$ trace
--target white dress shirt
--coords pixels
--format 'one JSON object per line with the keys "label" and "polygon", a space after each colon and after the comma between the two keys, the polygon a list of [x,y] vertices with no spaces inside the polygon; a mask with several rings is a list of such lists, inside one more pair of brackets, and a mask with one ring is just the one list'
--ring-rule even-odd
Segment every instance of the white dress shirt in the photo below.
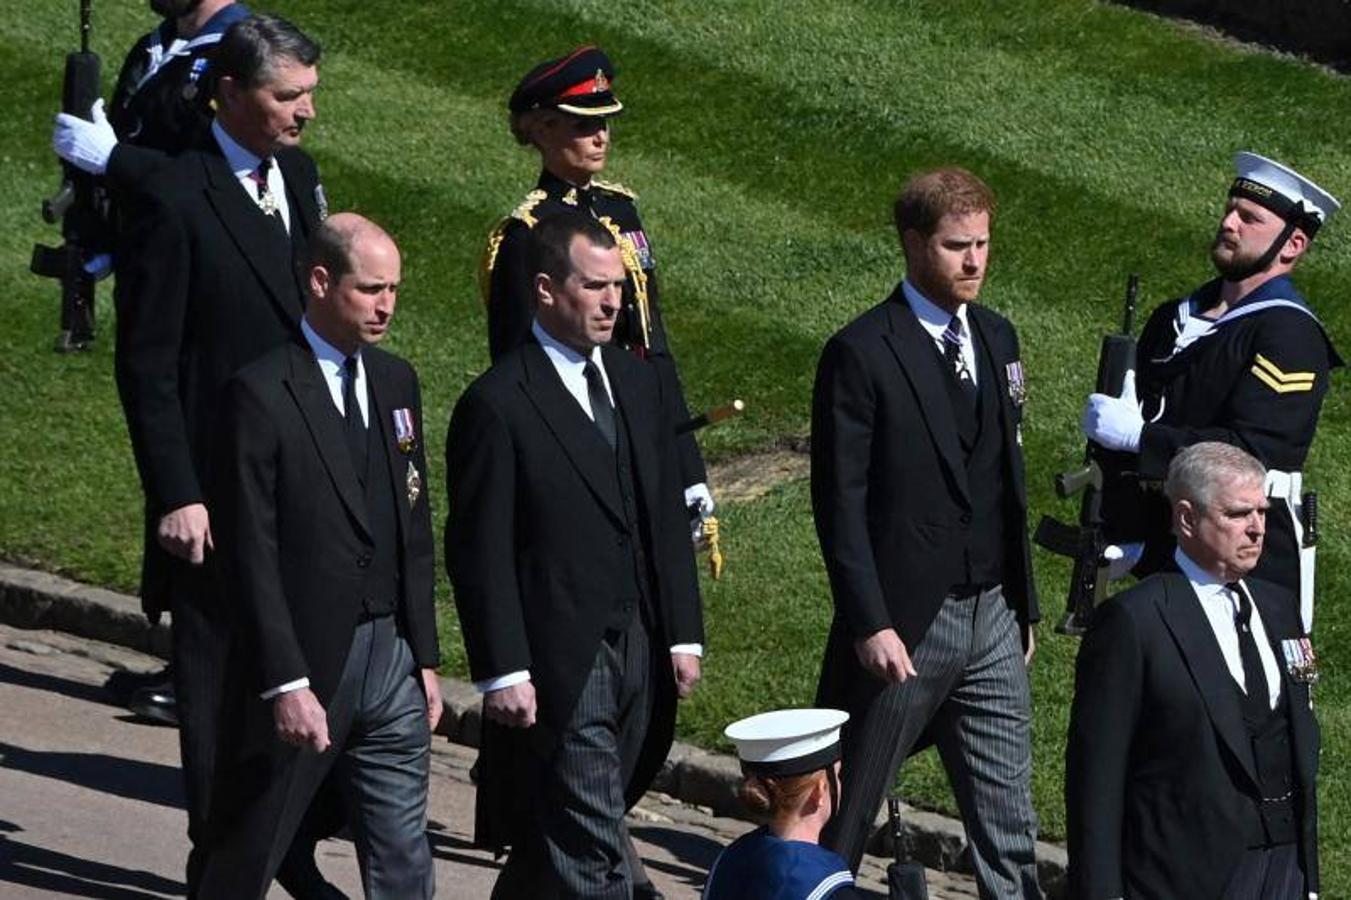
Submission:
{"label": "white dress shirt", "polygon": [[[256,183],[251,177],[263,160],[243,147],[228,134],[216,119],[212,121],[212,133],[221,149],[230,168],[251,201],[262,208],[261,202],[258,197]],[[284,178],[273,157],[267,176],[268,187],[276,203],[278,213],[287,232],[291,231],[291,219]]]}
{"label": "white dress shirt", "polygon": [[[1247,690],[1239,646],[1239,640],[1235,618],[1240,601],[1222,582],[1199,567],[1180,548],[1175,551],[1174,558],[1182,572],[1189,580],[1216,638],[1228,669],[1234,680],[1246,694]],[[1281,686],[1281,673],[1257,605],[1253,602],[1250,627],[1267,681],[1269,706],[1274,709],[1279,699]]]}
{"label": "white dress shirt", "polygon": [[[346,355],[323,339],[313,328],[306,319],[302,318],[301,329],[314,354],[332,399],[339,414],[345,417],[345,408],[343,392],[343,372]],[[366,387],[366,376],[359,348],[357,354],[356,379],[354,388],[363,423],[369,426],[369,403]],[[281,694],[309,687],[311,682],[306,676],[263,691],[261,699],[269,700]]]}
{"label": "white dress shirt", "polygon": [[[578,403],[585,414],[594,421],[584,370],[588,359],[594,362],[600,373],[607,392],[613,405],[614,392],[603,361],[600,347],[594,347],[587,357],[554,338],[536,320],[532,324],[532,333],[553,365],[568,392]],[[481,694],[509,687],[530,680],[529,670],[521,670],[475,682],[475,687]],[[698,656],[702,656],[702,644],[678,644],[670,647],[670,652]]]}
{"label": "white dress shirt", "polygon": [[[902,284],[903,295],[924,329],[934,341],[940,353],[945,355],[945,343],[942,336],[948,327],[953,314],[943,309],[923,295],[907,278]],[[955,314],[962,324],[961,343],[961,354],[967,370],[971,377],[972,383],[978,385],[977,364],[967,313],[967,304],[962,303]]]}

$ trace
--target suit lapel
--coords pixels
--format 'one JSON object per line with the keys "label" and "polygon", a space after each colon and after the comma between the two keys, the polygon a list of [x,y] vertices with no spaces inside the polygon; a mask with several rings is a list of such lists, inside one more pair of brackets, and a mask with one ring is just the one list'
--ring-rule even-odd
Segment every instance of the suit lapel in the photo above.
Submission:
{"label": "suit lapel", "polygon": [[400,486],[406,484],[408,462],[411,458],[398,449],[391,433],[393,422],[392,416],[397,400],[393,393],[391,372],[385,368],[383,359],[375,352],[367,352],[363,354],[370,398],[372,403],[370,427],[378,428],[384,456],[396,499],[400,536],[406,536],[410,533],[409,510],[406,492],[400,492]]}
{"label": "suit lapel", "polygon": [[637,486],[637,492],[645,499],[645,507],[649,510],[655,510],[655,495],[648,493],[646,475],[658,472],[658,462],[652,455],[653,445],[640,437],[646,433],[644,418],[648,409],[638,396],[632,381],[619,375],[627,361],[628,351],[605,346],[602,351],[611,388],[615,395],[618,415],[622,417],[628,431],[630,452],[633,458],[632,473]]}
{"label": "suit lapel", "polygon": [[1180,573],[1164,573],[1163,578],[1164,596],[1160,604],[1165,622],[1181,651],[1182,657],[1202,698],[1213,726],[1234,757],[1238,760],[1255,788],[1258,784],[1250,741],[1242,717],[1236,685],[1224,660],[1220,647],[1190,584]]}
{"label": "suit lapel", "polygon": [[567,458],[602,504],[621,524],[625,520],[614,474],[615,455],[594,423],[588,418],[575,399],[565,388],[559,375],[539,344],[531,339],[521,350],[526,375],[521,387],[562,447]]}
{"label": "suit lapel", "polygon": [[283,152],[276,156],[278,166],[282,173],[291,214],[291,226],[292,242],[297,244],[297,237],[302,242],[307,241],[319,221],[319,212],[317,200],[314,192],[318,185],[306,191],[309,185],[301,183],[309,179],[302,179],[299,166],[295,165],[293,153]]}
{"label": "suit lapel", "polygon": [[969,508],[971,504],[966,468],[959,448],[955,419],[945,386],[941,379],[948,377],[934,348],[933,341],[915,316],[898,287],[885,304],[891,328],[883,337],[915,391],[931,437],[958,490],[962,502]]}
{"label": "suit lapel", "polygon": [[1015,496],[1021,499],[1025,497],[1024,475],[1023,466],[1016,463],[1022,451],[1017,442],[1017,427],[1013,420],[1012,401],[1008,391],[1007,370],[996,353],[988,331],[984,326],[980,312],[974,304],[967,304],[968,317],[977,345],[978,351],[984,359],[993,384],[988,385],[990,392],[984,395],[986,400],[993,398],[999,404],[999,416],[1006,452],[1005,459],[1015,463],[1005,467],[1011,477]]}
{"label": "suit lapel", "polygon": [[367,514],[364,496],[351,460],[341,420],[315,359],[307,348],[291,344],[291,364],[286,383],[296,402],[322,460],[344,505],[367,537],[373,537]]}
{"label": "suit lapel", "polygon": [[206,171],[206,196],[209,203],[270,296],[292,322],[298,322],[302,312],[294,265],[291,242],[279,240],[276,228],[254,202],[250,199],[218,150],[203,157]]}

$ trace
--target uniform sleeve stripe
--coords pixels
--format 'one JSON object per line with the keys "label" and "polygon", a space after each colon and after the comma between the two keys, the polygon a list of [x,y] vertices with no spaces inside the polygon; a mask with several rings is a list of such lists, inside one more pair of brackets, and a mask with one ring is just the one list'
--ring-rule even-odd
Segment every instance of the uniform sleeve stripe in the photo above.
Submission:
{"label": "uniform sleeve stripe", "polygon": [[1312,380],[1295,382],[1284,384],[1276,380],[1263,369],[1255,364],[1250,370],[1256,377],[1278,394],[1282,394],[1294,392],[1307,392],[1312,391],[1314,383]]}
{"label": "uniform sleeve stripe", "polygon": [[1317,374],[1313,372],[1285,372],[1261,354],[1255,354],[1255,368],[1261,368],[1276,381],[1281,383],[1302,382],[1312,382]]}
{"label": "uniform sleeve stripe", "polygon": [[852,885],[854,881],[853,875],[848,871],[841,871],[825,877],[806,898],[806,900],[822,900],[837,888],[846,885]]}

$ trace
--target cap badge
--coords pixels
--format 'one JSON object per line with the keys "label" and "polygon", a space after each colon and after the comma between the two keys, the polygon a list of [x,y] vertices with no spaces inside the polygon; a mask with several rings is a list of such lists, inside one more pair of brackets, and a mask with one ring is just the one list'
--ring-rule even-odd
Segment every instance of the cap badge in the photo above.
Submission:
{"label": "cap badge", "polygon": [[593,93],[601,93],[609,90],[610,85],[608,79],[602,69],[597,69],[594,80],[593,87]]}

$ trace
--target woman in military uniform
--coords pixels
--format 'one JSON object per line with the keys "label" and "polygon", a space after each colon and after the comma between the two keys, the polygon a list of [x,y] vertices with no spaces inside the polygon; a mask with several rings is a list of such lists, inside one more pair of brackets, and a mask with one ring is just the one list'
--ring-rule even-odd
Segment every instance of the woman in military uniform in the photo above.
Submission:
{"label": "woman in military uniform", "polygon": [[765,818],[766,824],[740,837],[713,862],[702,900],[850,900],[864,896],[854,888],[854,878],[843,858],[818,844],[820,832],[837,809],[840,750],[839,731],[849,714],[834,709],[790,709],[765,713],[732,723],[724,732],[736,745],[745,776],[739,798],[756,814]]}
{"label": "woman in military uniform", "polygon": [[[619,241],[628,277],[613,340],[656,366],[667,397],[672,398],[672,426],[691,418],[662,323],[652,248],[640,219],[633,192],[619,184],[599,180],[611,146],[610,120],[624,109],[612,89],[614,69],[605,53],[596,47],[581,47],[562,57],[537,64],[519,83],[508,101],[512,134],[521,146],[533,146],[541,155],[542,171],[535,189],[490,232],[480,279],[487,305],[490,356],[494,359],[529,339],[536,304],[528,249],[530,230],[539,222],[564,210],[585,210],[610,229]],[[705,516],[713,511],[702,456],[691,433],[678,437],[686,505],[700,505]]]}

